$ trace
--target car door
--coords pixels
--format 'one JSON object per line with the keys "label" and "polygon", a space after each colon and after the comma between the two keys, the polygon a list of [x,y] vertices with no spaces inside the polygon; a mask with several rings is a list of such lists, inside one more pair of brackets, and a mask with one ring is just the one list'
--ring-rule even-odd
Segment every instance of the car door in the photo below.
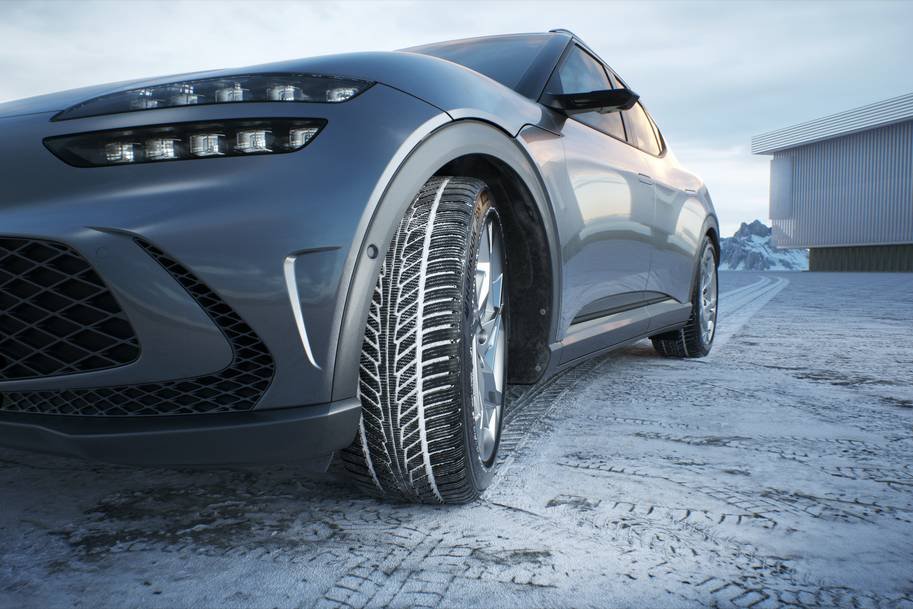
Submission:
{"label": "car door", "polygon": [[655,199],[655,214],[651,225],[652,241],[651,268],[645,294],[647,300],[671,296],[682,303],[689,300],[695,261],[701,240],[701,231],[706,214],[706,210],[696,196],[700,183],[695,177],[681,168],[673,155],[667,153],[662,137],[655,123],[639,102],[630,110],[624,112],[623,116],[628,134],[633,144],[646,153],[645,160],[650,168],[647,172],[654,185]]}
{"label": "car door", "polygon": [[[590,112],[567,118],[561,128],[565,154],[566,178],[561,199],[566,206],[556,214],[561,237],[565,285],[562,310],[562,329],[573,332],[573,326],[640,306],[650,269],[650,230],[654,213],[654,193],[648,177],[649,168],[642,158],[642,153],[628,145],[622,120],[618,112]],[[573,45],[545,87],[548,93],[579,93],[613,88],[603,64],[579,46]]]}

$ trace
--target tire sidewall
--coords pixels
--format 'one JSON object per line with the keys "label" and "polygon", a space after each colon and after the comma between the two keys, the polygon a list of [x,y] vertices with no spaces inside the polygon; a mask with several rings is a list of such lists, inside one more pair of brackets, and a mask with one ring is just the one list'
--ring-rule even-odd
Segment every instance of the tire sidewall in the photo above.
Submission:
{"label": "tire sidewall", "polygon": [[[470,230],[470,243],[463,289],[464,301],[461,323],[461,359],[462,405],[464,429],[463,437],[468,472],[476,489],[481,492],[490,484],[498,461],[498,453],[504,417],[503,397],[507,392],[502,392],[502,408],[498,423],[498,429],[494,455],[489,463],[482,462],[478,449],[477,434],[473,417],[473,377],[475,373],[475,363],[473,359],[472,344],[474,337],[471,332],[476,303],[475,292],[475,273],[482,229],[489,218],[494,217],[497,229],[501,232],[504,268],[504,275],[502,325],[505,336],[505,343],[509,345],[509,305],[507,285],[507,257],[502,225],[491,192],[486,188],[480,192],[476,199],[472,223]],[[505,349],[505,381],[507,366],[507,349]]]}

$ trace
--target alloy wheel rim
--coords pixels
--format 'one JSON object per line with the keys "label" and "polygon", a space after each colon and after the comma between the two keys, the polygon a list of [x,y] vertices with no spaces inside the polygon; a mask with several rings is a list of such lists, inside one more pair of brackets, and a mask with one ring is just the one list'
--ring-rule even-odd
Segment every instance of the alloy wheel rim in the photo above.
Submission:
{"label": "alloy wheel rim", "polygon": [[475,435],[479,457],[483,463],[488,464],[496,454],[503,404],[506,345],[503,323],[504,297],[504,251],[500,228],[495,215],[490,213],[483,227],[476,261],[474,314],[472,344],[473,380],[473,415]]}
{"label": "alloy wheel rim", "polygon": [[714,335],[717,315],[718,287],[716,267],[714,254],[712,248],[706,247],[702,256],[701,267],[700,320],[703,344],[710,344]]}

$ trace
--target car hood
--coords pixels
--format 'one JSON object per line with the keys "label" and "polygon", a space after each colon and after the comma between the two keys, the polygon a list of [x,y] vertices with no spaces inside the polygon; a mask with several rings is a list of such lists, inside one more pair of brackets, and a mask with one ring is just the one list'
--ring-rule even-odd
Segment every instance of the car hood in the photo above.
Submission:
{"label": "car hood", "polygon": [[470,69],[442,59],[416,53],[398,52],[371,52],[330,55],[245,67],[171,75],[153,78],[133,80],[76,89],[0,104],[0,118],[27,114],[56,112],[98,96],[144,86],[169,83],[177,80],[275,72],[288,72],[346,77],[376,82],[395,88],[431,104],[455,117],[473,116],[494,122],[515,133],[525,123],[537,123],[541,118],[543,109],[537,104],[495,81]]}

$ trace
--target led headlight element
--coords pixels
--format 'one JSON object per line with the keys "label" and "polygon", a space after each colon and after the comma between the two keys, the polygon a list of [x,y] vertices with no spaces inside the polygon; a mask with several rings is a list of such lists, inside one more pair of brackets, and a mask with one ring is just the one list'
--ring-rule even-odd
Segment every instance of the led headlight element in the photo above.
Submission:
{"label": "led headlight element", "polygon": [[106,159],[110,164],[131,163],[136,160],[138,151],[140,150],[140,145],[132,142],[114,142],[105,145],[105,153]]}
{"label": "led headlight element", "polygon": [[194,86],[191,84],[182,84],[177,87],[177,92],[171,99],[171,105],[177,106],[198,104],[203,102],[202,96],[194,93]]}
{"label": "led headlight element", "polygon": [[200,134],[195,134],[190,137],[191,147],[191,154],[196,157],[224,156],[226,152],[225,135],[220,133],[204,133]]}
{"label": "led headlight element", "polygon": [[305,146],[317,133],[320,129],[313,127],[308,127],[306,128],[299,128],[291,129],[289,135],[289,145],[290,149],[296,150]]}
{"label": "led headlight element", "polygon": [[267,94],[270,101],[299,101],[304,99],[304,96],[300,88],[289,84],[285,84],[276,86],[267,89]]}
{"label": "led headlight element", "polygon": [[180,140],[175,138],[167,137],[157,138],[148,139],[145,143],[145,155],[147,160],[161,161],[164,160],[175,160],[181,157],[181,153],[179,146]]}
{"label": "led headlight element", "polygon": [[272,152],[270,147],[273,138],[271,131],[264,129],[255,129],[253,130],[242,130],[237,132],[237,140],[236,149],[241,152],[246,154],[268,152]]}
{"label": "led headlight element", "polygon": [[94,167],[155,162],[294,152],[306,146],[317,136],[326,123],[324,119],[249,119],[194,123],[184,123],[104,131],[47,138],[43,141],[50,151],[68,164],[79,167]]}
{"label": "led headlight element", "polygon": [[326,102],[336,103],[345,101],[358,93],[358,90],[352,87],[337,87],[339,88],[328,89],[326,93]]}
{"label": "led headlight element", "polygon": [[225,103],[270,102],[305,102],[342,103],[356,96],[374,84],[365,81],[327,76],[295,74],[251,74],[228,77],[190,80],[160,85],[148,86],[97,97],[67,109],[55,116],[53,120],[65,120],[118,113],[163,108]]}
{"label": "led headlight element", "polygon": [[216,89],[215,96],[216,102],[221,103],[241,102],[250,100],[249,90],[243,88],[240,82],[234,82],[230,86]]}
{"label": "led headlight element", "polygon": [[138,89],[130,92],[129,99],[130,110],[142,110],[151,109],[159,107],[159,100],[156,100],[154,92],[150,89]]}

